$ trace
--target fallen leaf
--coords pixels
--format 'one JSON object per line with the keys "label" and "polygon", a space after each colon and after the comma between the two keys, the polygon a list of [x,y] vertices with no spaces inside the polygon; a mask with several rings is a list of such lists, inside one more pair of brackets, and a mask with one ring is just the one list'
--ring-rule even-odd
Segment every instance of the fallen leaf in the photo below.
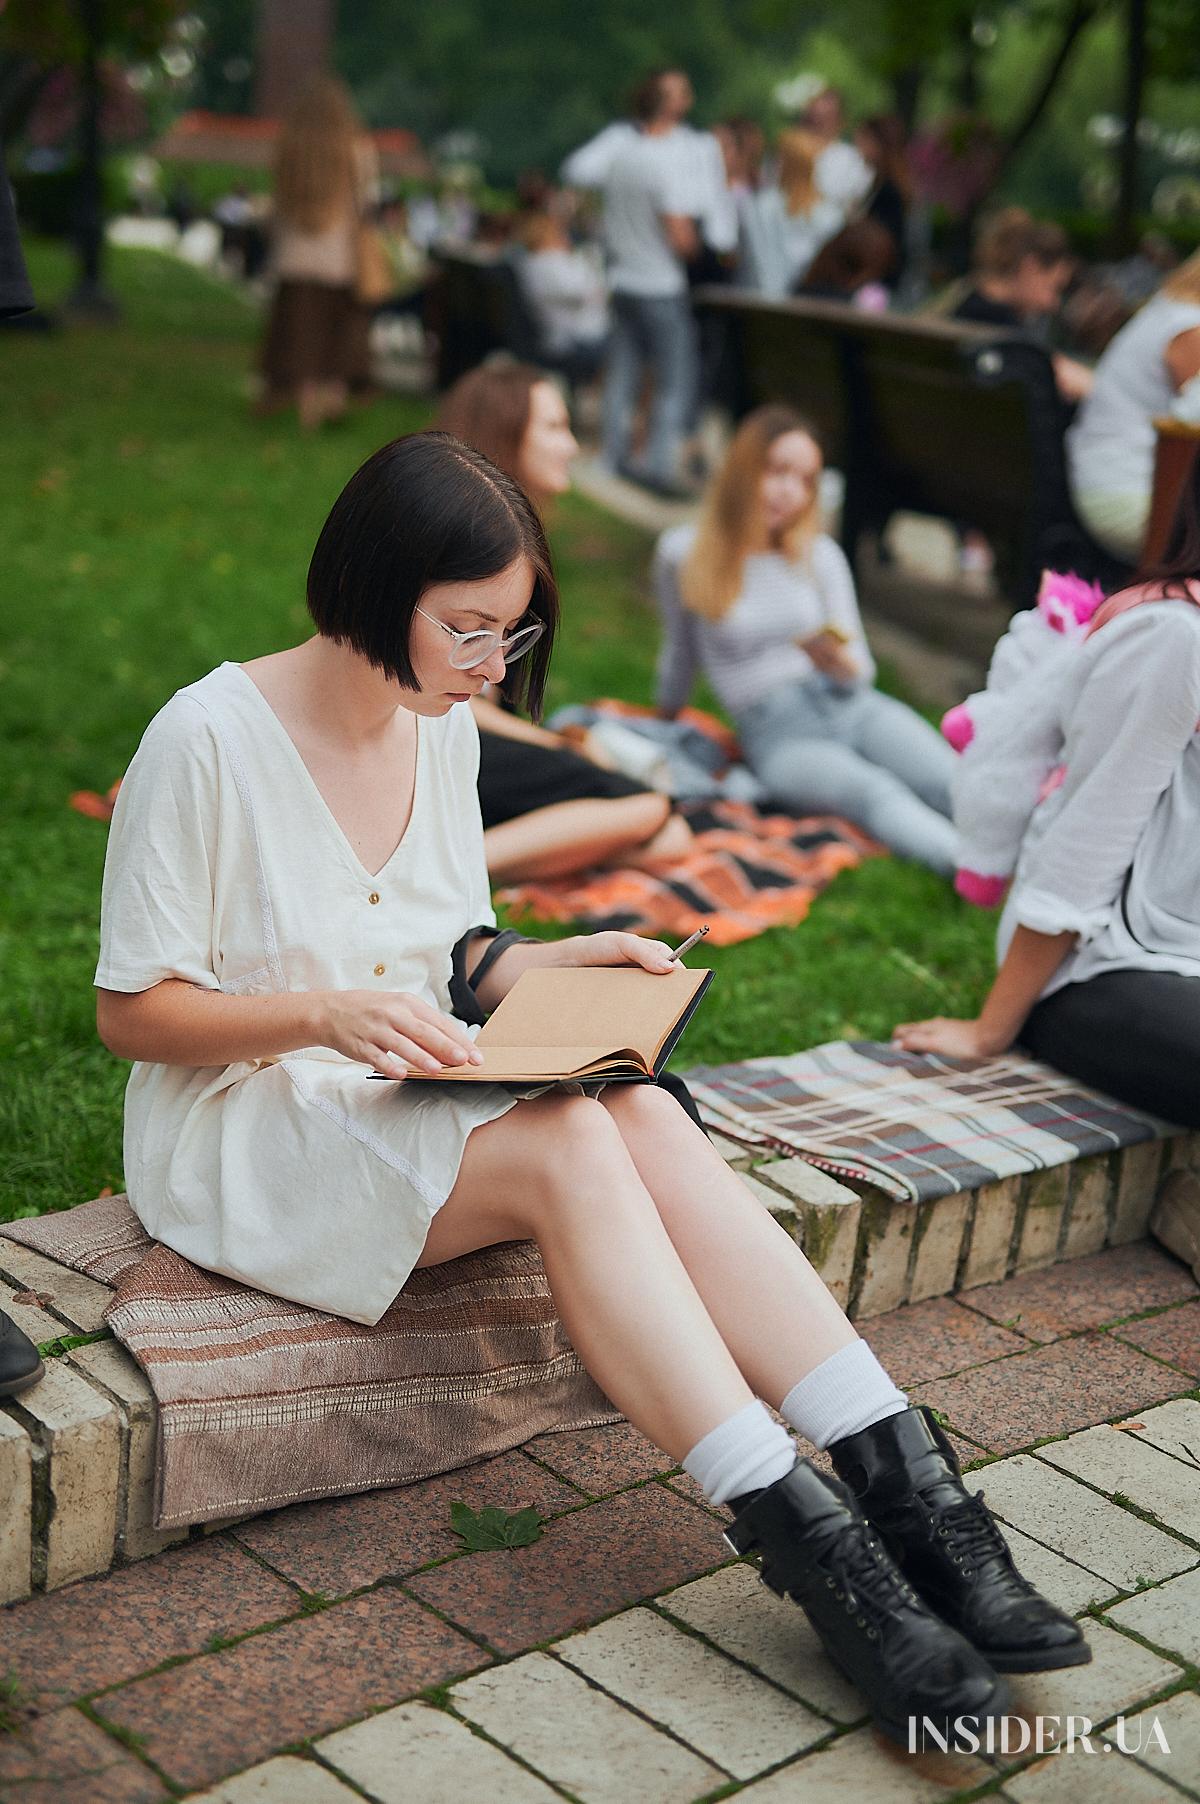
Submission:
{"label": "fallen leaf", "polygon": [[1114,1429],[1121,1432],[1140,1430],[1144,1430],[1145,1424],[1139,1421],[1129,1421],[1120,1423],[1113,1424]]}
{"label": "fallen leaf", "polygon": [[43,1308],[51,1306],[54,1300],[52,1293],[43,1293],[32,1290],[26,1290],[13,1293],[13,1302],[19,1305],[34,1306]]}
{"label": "fallen leaf", "polygon": [[540,1539],[542,1532],[542,1520],[536,1508],[529,1507],[510,1514],[494,1506],[486,1506],[477,1512],[462,1502],[452,1502],[450,1509],[452,1528],[469,1550],[477,1551],[528,1546]]}

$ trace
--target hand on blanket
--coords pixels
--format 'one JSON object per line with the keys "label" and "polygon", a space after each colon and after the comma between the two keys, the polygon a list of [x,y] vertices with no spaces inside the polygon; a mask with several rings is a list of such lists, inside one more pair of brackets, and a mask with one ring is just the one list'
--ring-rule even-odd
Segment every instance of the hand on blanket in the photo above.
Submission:
{"label": "hand on blanket", "polygon": [[963,1019],[936,1017],[921,1022],[900,1024],[893,1030],[892,1045],[902,1050],[921,1053],[939,1053],[949,1057],[971,1059],[989,1058],[1008,1048],[996,1043],[995,1037],[986,1030],[979,1019]]}
{"label": "hand on blanket", "polygon": [[403,1079],[405,1065],[431,1071],[463,1063],[480,1064],[483,1059],[463,1025],[417,997],[402,992],[330,991],[323,996],[323,1030],[321,1042],[354,1061],[369,1064],[386,1077]]}

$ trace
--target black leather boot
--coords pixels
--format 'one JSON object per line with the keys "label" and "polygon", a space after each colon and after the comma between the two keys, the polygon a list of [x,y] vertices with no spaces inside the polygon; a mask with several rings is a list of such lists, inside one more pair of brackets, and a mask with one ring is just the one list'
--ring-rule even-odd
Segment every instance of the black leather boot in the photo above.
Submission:
{"label": "black leather boot", "polygon": [[35,1346],[7,1315],[0,1311],[0,1397],[15,1395],[32,1385],[43,1375],[44,1367]]}
{"label": "black leather boot", "polygon": [[877,1726],[892,1739],[907,1746],[909,1718],[929,1718],[944,1735],[957,1717],[971,1718],[973,1726],[1008,1711],[1009,1689],[968,1642],[927,1608],[901,1574],[844,1486],[801,1460],[788,1475],[742,1503],[725,1538],[737,1552],[759,1554],[763,1582],[802,1607],[835,1665],[863,1694]]}
{"label": "black leather boot", "polygon": [[1088,1663],[1092,1656],[1078,1623],[1039,1594],[1017,1571],[1009,1547],[981,1495],[967,1492],[954,1449],[928,1409],[912,1407],[829,1446],[835,1469],[848,1485],[910,1583],[933,1609],[962,1633],[999,1672],[1034,1672]]}

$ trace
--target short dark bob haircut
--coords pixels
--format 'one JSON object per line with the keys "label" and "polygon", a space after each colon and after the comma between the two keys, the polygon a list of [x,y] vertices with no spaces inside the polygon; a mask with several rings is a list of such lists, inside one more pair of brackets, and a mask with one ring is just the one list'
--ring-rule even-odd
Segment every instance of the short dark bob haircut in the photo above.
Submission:
{"label": "short dark bob haircut", "polygon": [[332,508],[317,541],[308,572],[306,603],[319,632],[350,648],[410,690],[419,688],[408,651],[414,610],[429,589],[442,584],[476,582],[497,575],[522,555],[531,563],[535,579],[525,618],[542,622],[544,631],[530,653],[507,668],[500,692],[539,720],[560,608],[549,548],[536,511],[518,484],[479,453],[445,432],[425,431],[394,440],[377,451],[354,473]]}

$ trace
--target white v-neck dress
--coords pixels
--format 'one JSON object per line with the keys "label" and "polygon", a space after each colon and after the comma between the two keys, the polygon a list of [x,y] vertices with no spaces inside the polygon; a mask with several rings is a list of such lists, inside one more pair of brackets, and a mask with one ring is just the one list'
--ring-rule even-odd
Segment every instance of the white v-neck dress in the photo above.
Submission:
{"label": "white v-neck dress", "polygon": [[[173,697],[149,725],[118,794],[105,867],[97,987],[139,993],[170,977],[237,996],[340,988],[404,991],[450,1013],[451,947],[472,927],[493,924],[477,795],[478,734],[465,704],[439,719],[418,717],[414,796],[408,828],[383,869],[371,875],[356,857],[275,712],[240,665],[227,663]],[[312,1047],[273,1058],[202,1069],[135,1063],[126,1094],[124,1156],[129,1199],[148,1233],[196,1263],[292,1300],[367,1323],[377,1321],[413,1270],[433,1216],[453,1186],[470,1131],[512,1108],[517,1096],[496,1086],[412,1086],[368,1081],[369,1069],[328,1048]]]}

